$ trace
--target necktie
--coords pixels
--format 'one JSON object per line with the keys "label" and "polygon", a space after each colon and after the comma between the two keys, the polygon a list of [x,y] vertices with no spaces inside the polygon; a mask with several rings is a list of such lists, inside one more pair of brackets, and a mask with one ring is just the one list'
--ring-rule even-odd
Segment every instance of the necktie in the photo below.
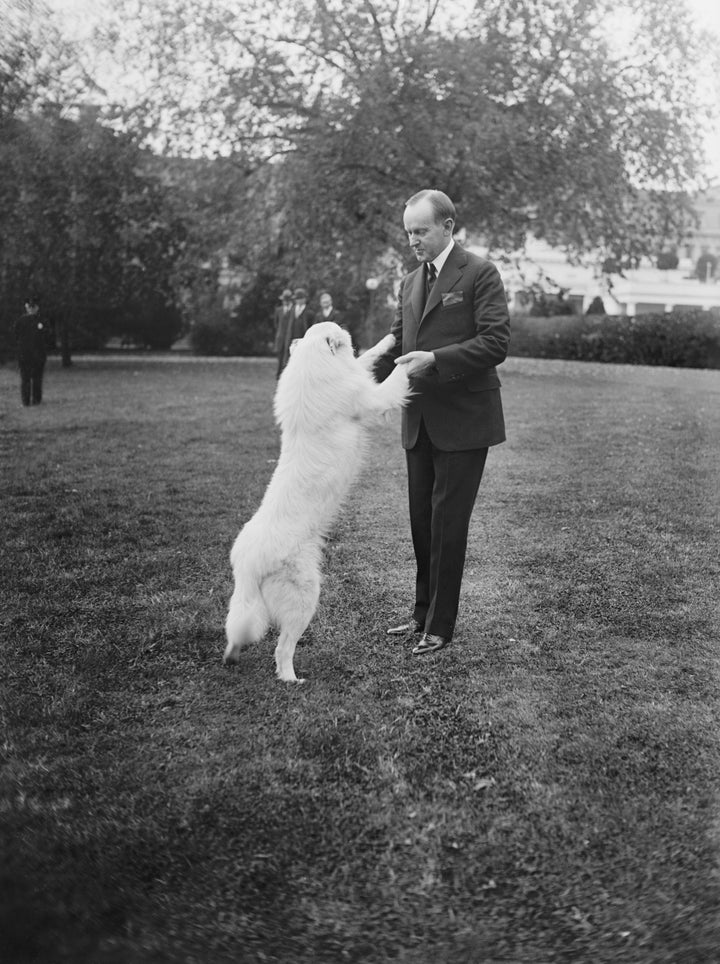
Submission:
{"label": "necktie", "polygon": [[436,278],[437,273],[434,264],[429,262],[426,263],[425,290],[425,301],[427,302]]}

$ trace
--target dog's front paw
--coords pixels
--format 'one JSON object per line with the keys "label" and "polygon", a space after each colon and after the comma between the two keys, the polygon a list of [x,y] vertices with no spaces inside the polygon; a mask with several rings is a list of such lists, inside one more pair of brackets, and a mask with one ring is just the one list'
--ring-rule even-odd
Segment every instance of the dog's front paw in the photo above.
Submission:
{"label": "dog's front paw", "polygon": [[381,355],[392,349],[396,343],[396,339],[394,335],[388,334],[381,339],[370,351],[374,354]]}
{"label": "dog's front paw", "polygon": [[388,334],[375,345],[365,351],[358,359],[362,366],[369,370],[373,367],[378,359],[389,351],[395,346],[396,340],[394,335]]}

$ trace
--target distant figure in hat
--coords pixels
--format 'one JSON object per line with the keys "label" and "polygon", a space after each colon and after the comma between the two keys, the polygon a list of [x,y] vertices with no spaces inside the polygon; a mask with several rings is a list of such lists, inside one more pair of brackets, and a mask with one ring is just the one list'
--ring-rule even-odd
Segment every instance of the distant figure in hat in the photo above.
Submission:
{"label": "distant figure in hat", "polygon": [[302,337],[315,320],[315,316],[307,306],[307,292],[303,288],[298,288],[293,292],[286,288],[281,295],[281,304],[276,310],[275,316],[276,322],[276,335],[275,346],[278,360],[277,377],[281,374],[289,358],[290,346],[293,340]]}
{"label": "distant figure in hat", "polygon": [[30,297],[25,301],[25,314],[16,321],[14,330],[21,381],[21,399],[24,406],[41,404],[42,399],[42,383],[47,354],[46,330],[43,321],[39,316],[39,306],[34,298]]}
{"label": "distant figure in hat", "polygon": [[294,312],[296,325],[300,324],[304,325],[301,333],[295,337],[301,337],[309,327],[316,322],[317,318],[313,310],[308,307],[307,300],[307,291],[300,287],[295,289],[293,294],[294,302]]}

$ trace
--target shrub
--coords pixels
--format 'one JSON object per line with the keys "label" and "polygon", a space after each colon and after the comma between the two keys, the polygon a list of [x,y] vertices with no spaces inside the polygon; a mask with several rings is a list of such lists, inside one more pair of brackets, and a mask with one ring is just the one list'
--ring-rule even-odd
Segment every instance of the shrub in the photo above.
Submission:
{"label": "shrub", "polygon": [[678,268],[679,262],[679,258],[676,250],[664,251],[660,252],[657,258],[657,268],[661,270],[673,270]]}
{"label": "shrub", "polygon": [[182,333],[183,321],[180,309],[159,292],[155,292],[130,301],[116,310],[113,315],[113,333],[128,340],[138,346],[155,350],[168,350]]}
{"label": "shrub", "polygon": [[666,314],[646,314],[635,317],[600,315],[540,317],[518,315],[512,319],[510,354],[515,356],[698,368],[720,368],[720,313],[698,310],[677,310]]}
{"label": "shrub", "polygon": [[190,341],[193,351],[199,355],[222,355],[229,354],[229,347],[231,336],[229,323],[220,323],[204,319],[193,323],[190,334]]}
{"label": "shrub", "polygon": [[278,302],[279,290],[287,285],[278,286],[273,271],[259,273],[248,288],[243,293],[241,301],[233,313],[232,324],[233,328],[232,353],[247,356],[269,355],[273,353],[274,329],[273,318]]}
{"label": "shrub", "polygon": [[222,294],[215,292],[202,299],[196,309],[195,319],[190,334],[191,347],[197,354],[206,355],[257,356],[273,354],[273,311],[277,304],[279,289],[272,275],[260,274],[242,294],[238,304],[233,308],[225,307]]}
{"label": "shrub", "polygon": [[267,353],[267,337],[261,338],[254,326],[246,327],[244,318],[238,318],[237,314],[222,305],[220,299],[216,297],[199,308],[190,332],[190,340],[194,353],[201,355],[216,355],[247,356]]}
{"label": "shrub", "polygon": [[190,342],[195,353],[202,355],[230,354],[231,333],[230,314],[222,305],[216,295],[209,295],[202,299],[196,309],[195,317],[190,330]]}

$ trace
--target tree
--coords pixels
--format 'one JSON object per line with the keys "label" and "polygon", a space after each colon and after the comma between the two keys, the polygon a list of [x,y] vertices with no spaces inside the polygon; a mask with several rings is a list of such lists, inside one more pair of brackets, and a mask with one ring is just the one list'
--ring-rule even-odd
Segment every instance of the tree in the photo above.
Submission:
{"label": "tree", "polygon": [[72,347],[100,346],[110,334],[133,334],[141,343],[165,345],[179,333],[180,319],[176,309],[173,271],[184,243],[184,226],[168,211],[162,185],[149,167],[149,153],[141,151],[133,135],[113,130],[99,122],[99,110],[84,103],[92,91],[77,68],[72,51],[46,21],[37,21],[38,4],[18,4],[12,30],[3,38],[0,64],[0,282],[3,326],[6,332],[31,289],[57,327],[64,364],[70,364]]}
{"label": "tree", "polygon": [[0,261],[6,305],[21,304],[27,292],[33,290],[55,323],[64,363],[69,365],[72,347],[99,347],[112,334],[131,334],[143,344],[166,344],[172,332],[179,334],[179,316],[174,312],[173,269],[183,236],[182,226],[167,217],[161,189],[143,170],[144,156],[128,135],[117,134],[100,125],[91,114],[70,120],[60,107],[46,109],[6,124],[0,156],[6,176],[2,179],[0,217]]}
{"label": "tree", "polygon": [[[466,226],[493,246],[519,247],[529,231],[578,255],[598,247],[647,254],[665,240],[676,243],[691,218],[682,191],[701,180],[700,113],[691,66],[703,53],[703,40],[693,34],[686,9],[679,0],[632,0],[627,4],[630,41],[620,49],[610,39],[620,33],[616,0],[483,0],[465,17],[452,18],[456,5],[446,0],[357,0],[280,0],[269,14],[264,0],[246,0],[243,5],[217,0],[199,6],[186,0],[149,0],[141,8],[132,2],[118,15],[138,28],[123,48],[151,82],[124,114],[125,123],[140,122],[172,150],[228,153],[245,173],[244,213],[257,223],[272,202],[275,224],[255,245],[258,262],[282,238],[278,254],[297,273],[331,275],[339,266],[353,290],[362,285],[379,251],[404,247],[399,214],[407,195],[422,185],[444,188],[456,201]],[[108,39],[117,53],[123,47],[117,30]]]}

